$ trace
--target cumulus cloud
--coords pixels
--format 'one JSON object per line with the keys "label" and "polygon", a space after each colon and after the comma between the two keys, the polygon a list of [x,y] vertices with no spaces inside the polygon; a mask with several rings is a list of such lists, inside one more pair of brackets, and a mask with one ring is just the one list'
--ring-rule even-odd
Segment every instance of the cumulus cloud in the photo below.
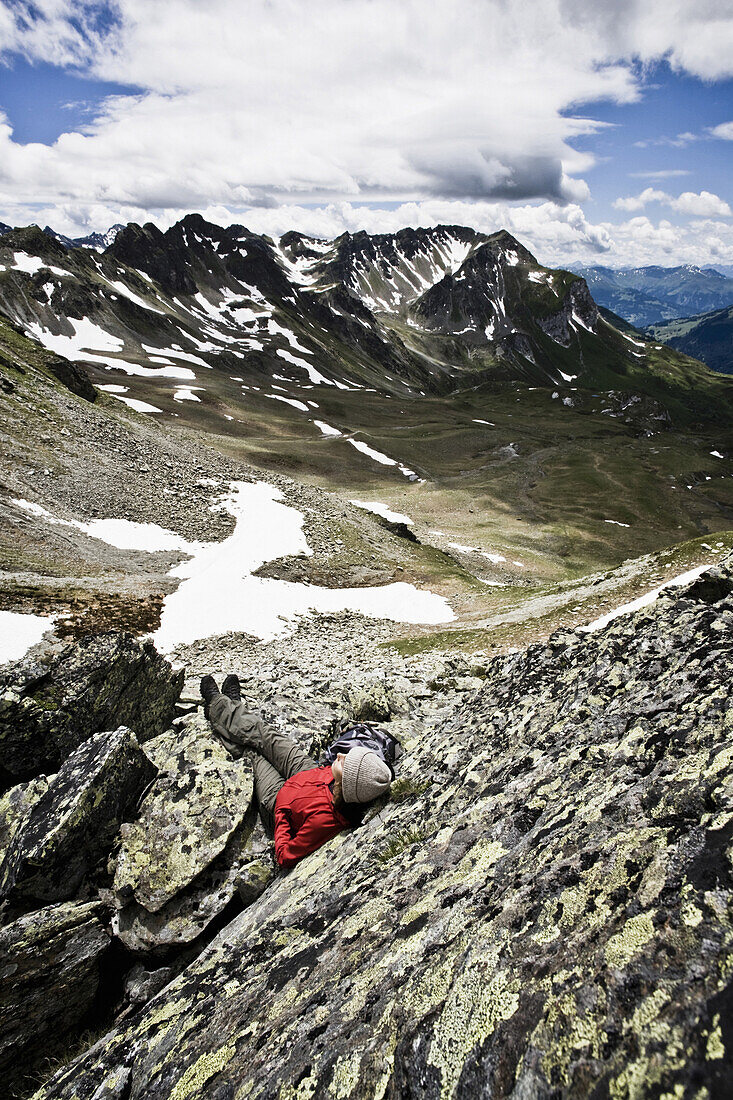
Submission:
{"label": "cumulus cloud", "polygon": [[667,206],[679,213],[692,216],[731,216],[733,212],[729,204],[717,195],[704,190],[698,193],[688,191],[674,197],[663,191],[649,187],[636,196],[623,197],[616,200],[613,205],[617,209],[628,212],[641,211],[650,202],[658,202]]}
{"label": "cumulus cloud", "polygon": [[[220,225],[245,224],[251,230],[275,238],[292,229],[320,238],[333,239],[343,233],[364,230],[371,233],[395,232],[407,226],[468,225],[487,233],[508,228],[544,265],[571,268],[595,263],[613,267],[653,264],[733,265],[733,223],[705,217],[677,226],[665,218],[655,222],[643,214],[621,222],[591,222],[580,205],[547,202],[520,204],[431,199],[404,203],[387,208],[344,202],[305,206],[295,203],[244,209],[215,204],[197,209],[206,219]],[[64,215],[54,206],[33,207],[17,205],[7,219],[11,224],[50,223],[59,231],[74,236],[121,221],[152,221],[163,230],[191,211],[189,207],[152,213],[140,207],[115,208],[99,204],[68,206]]]}
{"label": "cumulus cloud", "polygon": [[114,7],[89,0],[19,0],[1,6],[0,40],[6,59],[18,52],[32,60],[70,66],[87,76],[134,86],[140,94],[110,97],[81,132],[62,134],[52,146],[16,144],[9,125],[0,126],[0,206],[5,209],[20,201],[166,209],[223,205],[434,198],[578,203],[590,195],[582,174],[594,161],[572,148],[573,138],[599,130],[601,124],[575,113],[579,104],[604,98],[624,103],[641,95],[637,63],[668,56],[674,66],[698,73],[703,54],[687,40],[705,38],[706,77],[726,74],[731,67],[730,18],[711,0],[692,13],[658,0],[629,0],[609,8],[583,0],[535,0],[529,20],[522,0],[432,0],[311,0],[306,7],[293,0],[118,0]]}
{"label": "cumulus cloud", "polygon": [[733,121],[723,123],[709,129],[709,133],[712,137],[727,140],[733,140]]}

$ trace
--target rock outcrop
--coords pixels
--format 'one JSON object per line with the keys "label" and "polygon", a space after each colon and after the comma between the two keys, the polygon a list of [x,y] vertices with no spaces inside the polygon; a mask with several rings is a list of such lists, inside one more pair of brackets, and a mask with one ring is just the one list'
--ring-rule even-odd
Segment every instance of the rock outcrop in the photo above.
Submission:
{"label": "rock outcrop", "polygon": [[568,632],[490,663],[485,684],[452,717],[406,737],[401,778],[390,803],[374,811],[356,833],[342,835],[277,879],[139,1012],[41,1088],[37,1100],[56,1098],[323,1097],[514,1097],[712,1098],[729,1094],[733,1081],[731,1046],[733,763],[732,681],[733,573],[729,567],[595,633]]}
{"label": "rock outcrop", "polygon": [[258,821],[253,799],[253,773],[244,761],[233,761],[213,737],[204,716],[195,714],[180,720],[177,727],[146,744],[146,752],[159,768],[159,776],[144,798],[135,821],[122,826],[112,891],[107,895],[114,908],[112,928],[128,949],[142,953],[183,945],[195,940],[238,893],[249,903],[260,894],[273,874],[273,860],[267,857],[268,846]]}
{"label": "rock outcrop", "polygon": [[174,673],[167,661],[158,655],[151,643],[141,643],[128,634],[110,633],[86,638],[67,647],[46,664],[23,663],[3,669],[0,675],[0,787],[6,788],[22,780],[56,770],[66,757],[93,733],[126,725],[132,729],[141,743],[164,731],[170,723],[183,680],[183,673]]}
{"label": "rock outcrop", "polygon": [[15,833],[0,867],[0,897],[12,905],[65,900],[74,897],[85,877],[109,850],[122,822],[133,813],[140,795],[156,775],[156,770],[140,747],[134,734],[124,726],[114,731],[95,734],[73,752],[30,811],[27,819]]}
{"label": "rock outcrop", "polygon": [[102,925],[104,907],[97,902],[83,904],[66,902],[53,905],[22,917],[0,931],[0,1071],[4,1084],[3,1094],[17,1085],[21,1087],[23,1079],[38,1058],[58,1051],[58,1044],[71,1034],[92,1006],[99,985],[99,963],[111,942]]}

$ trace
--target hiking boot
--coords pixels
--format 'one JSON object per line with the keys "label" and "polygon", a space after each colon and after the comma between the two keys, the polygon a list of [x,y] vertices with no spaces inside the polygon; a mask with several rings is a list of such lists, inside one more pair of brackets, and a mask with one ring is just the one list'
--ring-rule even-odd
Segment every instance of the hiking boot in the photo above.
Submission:
{"label": "hiking boot", "polygon": [[213,698],[219,693],[219,689],[213,676],[209,675],[205,675],[200,682],[200,692],[205,704],[206,709]]}
{"label": "hiking boot", "polygon": [[241,687],[239,679],[235,674],[228,674],[223,682],[221,692],[234,702],[241,702]]}

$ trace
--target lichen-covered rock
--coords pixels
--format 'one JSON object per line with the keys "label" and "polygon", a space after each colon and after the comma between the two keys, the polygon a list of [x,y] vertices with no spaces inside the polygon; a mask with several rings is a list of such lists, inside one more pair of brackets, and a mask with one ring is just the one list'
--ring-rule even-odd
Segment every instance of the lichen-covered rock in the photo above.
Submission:
{"label": "lichen-covered rock", "polygon": [[27,820],[33,807],[43,794],[48,790],[50,779],[46,776],[40,776],[25,783],[19,784],[9,789],[0,799],[0,866],[14,836]]}
{"label": "lichen-covered rock", "polygon": [[153,953],[190,944],[205,932],[208,926],[221,914],[237,895],[248,906],[260,896],[275,874],[271,848],[257,819],[255,808],[251,806],[245,819],[233,834],[223,851],[193,882],[154,913],[134,900],[110,892],[109,899],[114,908],[111,925],[113,933],[132,952]]}
{"label": "lichen-covered rock", "polygon": [[257,821],[251,764],[245,759],[234,762],[212,734],[209,724],[200,713],[177,720],[175,727],[145,744],[145,752],[159,769],[159,776],[144,799],[136,822],[121,826],[122,843],[117,857],[113,891],[105,894],[113,908],[112,929],[127,948],[140,953],[182,946],[198,938],[238,893],[246,905],[257,898],[274,874],[269,845]]}
{"label": "lichen-covered rock", "polygon": [[71,1033],[90,1009],[98,988],[100,959],[111,943],[101,923],[103,908],[98,902],[82,904],[68,902],[50,906],[20,918],[0,931],[0,1071],[5,1096],[27,1076],[39,1059],[56,1050],[58,1043]]}
{"label": "lichen-covered rock", "polygon": [[121,898],[133,898],[151,913],[157,912],[191,883],[225,848],[230,838],[249,810],[253,793],[252,767],[229,759],[210,759],[193,766],[179,768],[175,757],[169,760],[168,769],[161,772],[145,797],[136,820],[120,829],[121,844],[117,858],[114,889]]}
{"label": "lichen-covered rock", "polygon": [[0,869],[0,897],[16,905],[32,899],[44,902],[73,898],[85,876],[109,850],[122,822],[133,812],[140,795],[156,774],[156,770],[142,751],[133,732],[124,726],[115,731],[96,734],[73,752],[33,807],[25,823],[14,835]]}
{"label": "lichen-covered rock", "polygon": [[343,689],[343,706],[347,717],[353,721],[388,721],[393,714],[405,714],[408,709],[408,700],[403,683],[396,685],[390,684],[379,678],[371,677],[363,682],[345,685]]}
{"label": "lichen-covered rock", "polygon": [[87,637],[71,644],[46,664],[20,663],[0,672],[0,788],[5,788],[19,781],[56,770],[70,752],[94,733],[124,725],[134,729],[140,742],[159,734],[170,724],[183,680],[183,671],[175,673],[150,642],[143,643],[124,633],[112,633]]}
{"label": "lichen-covered rock", "polygon": [[280,877],[132,1020],[60,1073],[38,1093],[39,1100],[112,1096],[104,1082],[125,1079],[125,1097],[157,1100],[199,1098],[371,1098],[580,1098],[714,1100],[733,1089],[733,677],[733,583],[682,590],[593,634],[567,632],[489,664],[485,685],[448,721],[426,727],[404,758],[399,796],[352,834],[344,833]]}

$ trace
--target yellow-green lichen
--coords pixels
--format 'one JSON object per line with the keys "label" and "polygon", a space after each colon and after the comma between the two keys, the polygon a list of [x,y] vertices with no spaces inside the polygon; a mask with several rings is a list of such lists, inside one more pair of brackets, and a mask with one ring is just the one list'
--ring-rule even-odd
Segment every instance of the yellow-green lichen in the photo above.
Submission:
{"label": "yellow-green lichen", "polygon": [[516,1012],[519,1002],[519,982],[508,978],[506,972],[492,973],[493,958],[472,961],[457,977],[435,1025],[428,1061],[440,1070],[442,1082],[440,1097],[445,1100],[453,1096],[468,1054],[483,1043],[496,1029],[498,1025]]}
{"label": "yellow-green lichen", "polygon": [[346,1057],[338,1059],[334,1067],[330,1087],[331,1094],[334,1100],[349,1100],[353,1095],[359,1080],[359,1071],[361,1060],[361,1053],[355,1049]]}
{"label": "yellow-green lichen", "polygon": [[654,935],[653,915],[655,911],[649,911],[628,919],[621,931],[610,938],[606,944],[605,953],[605,959],[609,966],[619,968],[626,966],[636,954],[638,954]]}
{"label": "yellow-green lichen", "polygon": [[722,1039],[722,1034],[720,1024],[720,1017],[717,1013],[713,1020],[713,1025],[706,1046],[706,1058],[710,1061],[724,1058],[725,1054],[725,1048]]}
{"label": "yellow-green lichen", "polygon": [[227,1065],[235,1051],[235,1043],[231,1041],[223,1047],[215,1051],[201,1055],[196,1062],[189,1066],[177,1083],[170,1095],[169,1100],[187,1100],[200,1097],[204,1085]]}

